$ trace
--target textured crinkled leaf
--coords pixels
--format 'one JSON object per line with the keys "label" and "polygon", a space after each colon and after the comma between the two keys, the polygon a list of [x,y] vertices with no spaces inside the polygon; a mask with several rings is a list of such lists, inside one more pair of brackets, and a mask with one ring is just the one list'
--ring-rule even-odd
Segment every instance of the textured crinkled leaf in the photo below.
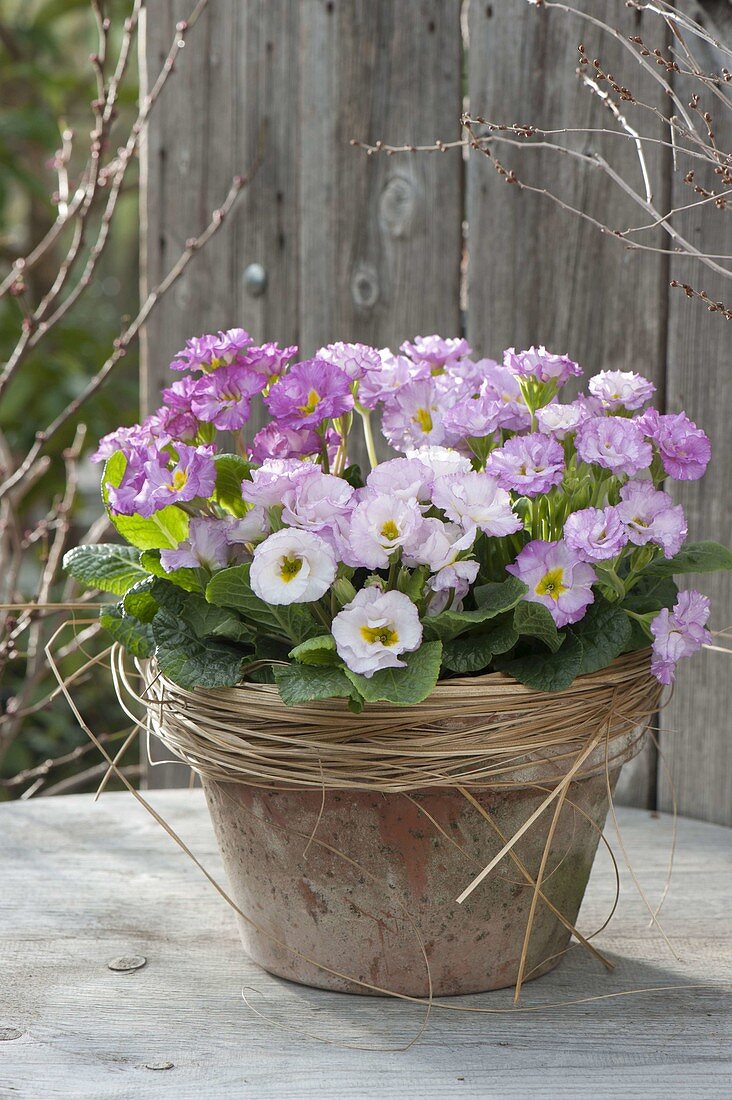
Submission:
{"label": "textured crinkled leaf", "polygon": [[463,635],[443,644],[442,666],[448,670],[461,674],[473,674],[486,669],[495,655],[505,653],[513,647],[518,640],[518,635],[510,621],[493,626],[485,632]]}
{"label": "textured crinkled leaf", "polygon": [[124,613],[132,616],[145,623],[150,623],[159,608],[159,604],[152,593],[154,578],[148,577],[133,586],[125,593],[122,602]]}
{"label": "textured crinkled leaf", "polygon": [[162,672],[175,683],[187,689],[202,688],[215,688],[233,686],[240,681],[243,655],[242,650],[210,639],[203,640],[198,637],[189,623],[164,607],[153,618],[152,631],[155,643],[155,658]]}
{"label": "textured crinkled leaf", "polygon": [[585,674],[605,668],[623,652],[630,641],[632,636],[631,620],[621,608],[598,598],[588,609],[583,619],[571,628],[571,633],[578,637],[582,643],[583,654],[580,674]]}
{"label": "textured crinkled leaf", "polygon": [[105,608],[100,615],[100,624],[112,637],[115,641],[122,645],[132,656],[144,659],[152,655],[154,642],[151,625],[140,621],[132,616],[123,613],[120,607],[111,608]]}
{"label": "textured crinkled leaf", "polygon": [[353,690],[353,685],[341,669],[329,667],[316,667],[298,664],[274,667],[274,677],[281,696],[287,706],[296,706],[307,702],[337,697],[349,697]]}
{"label": "textured crinkled leaf", "polygon": [[642,578],[623,599],[620,606],[639,614],[645,614],[674,606],[678,596],[678,588],[671,577],[659,576]]}
{"label": "textured crinkled leaf", "polygon": [[335,641],[332,635],[319,635],[309,639],[292,649],[289,653],[290,658],[306,665],[317,666],[325,666],[332,665],[338,660]]}
{"label": "textured crinkled leaf", "polygon": [[475,590],[476,600],[479,604],[476,610],[460,611],[447,610],[433,616],[428,616],[423,620],[424,636],[428,639],[437,639],[447,642],[480,624],[487,621],[515,607],[527,590],[527,586],[516,578],[511,577],[501,584],[487,584]]}
{"label": "textured crinkled leaf", "polygon": [[496,662],[501,670],[528,686],[538,691],[555,692],[569,687],[581,670],[583,654],[582,642],[573,634],[569,634],[560,649],[554,653],[544,652],[500,663]]}
{"label": "textured crinkled leaf", "polygon": [[702,541],[702,542],[686,544],[675,557],[668,559],[660,558],[652,562],[646,571],[650,574],[664,576],[670,576],[689,573],[700,573],[732,569],[732,551],[723,545],[713,541]]}
{"label": "textured crinkled leaf", "polygon": [[410,705],[420,702],[429,695],[436,685],[441,665],[442,646],[439,641],[424,642],[418,651],[400,656],[406,663],[406,667],[385,669],[376,672],[370,679],[346,669],[345,674],[366,702],[386,701],[398,705]]}
{"label": "textured crinkled leaf", "polygon": [[519,635],[524,635],[537,638],[553,652],[557,652],[564,640],[564,636],[558,632],[556,625],[548,608],[539,603],[523,600],[515,607],[513,620],[515,629]]}
{"label": "textured crinkled leaf", "polygon": [[134,585],[147,576],[147,570],[140,564],[140,552],[133,547],[114,544],[94,544],[74,547],[65,554],[63,562],[64,569],[75,579],[87,587],[92,587],[121,596]]}
{"label": "textured crinkled leaf", "polygon": [[317,635],[322,629],[305,603],[279,606],[271,606],[265,603],[254,594],[249,582],[249,563],[220,571],[210,581],[206,590],[206,599],[216,605],[236,609],[243,619],[288,638],[296,644]]}

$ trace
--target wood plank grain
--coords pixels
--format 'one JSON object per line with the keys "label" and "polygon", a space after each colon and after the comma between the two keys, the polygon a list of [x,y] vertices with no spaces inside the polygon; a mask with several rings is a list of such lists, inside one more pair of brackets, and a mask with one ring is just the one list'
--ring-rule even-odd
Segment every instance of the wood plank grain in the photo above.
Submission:
{"label": "wood plank grain", "polygon": [[[454,1008],[469,1006],[500,1011],[490,1015],[435,1009],[420,1043],[403,1051],[421,1028],[425,1009],[385,999],[331,994],[271,978],[245,958],[228,908],[159,827],[125,794],[107,794],[95,805],[88,795],[1,805],[0,961],[3,979],[2,1094],[25,1100],[110,1100],[137,1095],[159,1100],[229,1100],[234,1096],[269,1098],[463,1097],[614,1099],[638,1095],[651,1100],[710,1100],[729,1096],[732,1028],[732,934],[727,916],[732,900],[732,831],[681,818],[675,877],[661,919],[682,961],[675,960],[654,930],[624,868],[620,909],[596,942],[617,964],[610,975],[574,947],[558,970],[525,988],[522,1005],[541,1010],[513,1013],[511,990],[449,1001]],[[662,892],[672,820],[626,809],[618,817],[635,870],[654,902]],[[156,793],[152,802],[215,875],[223,874],[201,791]],[[603,922],[614,899],[614,878],[609,860],[599,855],[579,923],[588,932]],[[135,972],[112,972],[107,963],[121,955],[143,955],[148,962]],[[540,1009],[559,1002],[581,1002],[561,1008]],[[661,992],[611,995],[662,987]]]}
{"label": "wood plank grain", "polygon": [[[301,344],[308,354],[330,339],[356,340],[395,347],[418,332],[457,333],[459,325],[459,291],[462,209],[460,157],[367,157],[349,146],[351,140],[419,143],[457,134],[461,105],[461,55],[460,4],[455,0],[363,0],[335,4],[311,0],[303,24],[301,151]],[[305,59],[318,57],[320,64],[307,64]]]}
{"label": "wood plank grain", "polygon": [[[686,510],[690,539],[712,538],[732,546],[730,399],[729,376],[731,328],[719,315],[709,314],[698,301],[688,301],[681,290],[669,290],[668,411],[684,410],[712,439],[713,459],[702,481],[670,483],[667,487]],[[732,824],[732,671],[729,654],[706,651],[679,666],[677,683],[671,702],[662,714],[662,748],[673,776],[681,812],[723,824]],[[729,213],[708,205],[678,217],[678,229],[699,247],[720,254],[732,254],[732,226]],[[687,577],[687,584],[710,596],[713,608],[712,627],[721,630],[732,627],[732,574]],[[732,298],[732,284],[695,263],[672,257],[671,276],[729,303]],[[688,5],[689,14],[701,19],[721,41],[732,42],[732,18],[727,4]],[[701,107],[712,112],[720,148],[732,148],[732,113],[725,114],[710,96],[703,95]],[[717,70],[726,63],[714,50],[694,45],[702,69]],[[683,172],[674,176],[672,206],[693,202],[689,186],[683,183]],[[698,169],[696,183],[719,189],[716,175]],[[667,783],[660,786],[663,808],[671,806],[672,794]],[[678,85],[688,100],[689,86],[679,78]]]}

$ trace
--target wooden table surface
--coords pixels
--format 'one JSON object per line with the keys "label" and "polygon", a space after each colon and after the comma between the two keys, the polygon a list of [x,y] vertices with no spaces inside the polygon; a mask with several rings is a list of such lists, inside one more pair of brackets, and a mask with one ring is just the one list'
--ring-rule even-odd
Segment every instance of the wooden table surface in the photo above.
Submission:
{"label": "wooden table surface", "polygon": [[[92,1100],[132,1097],[202,1100],[306,1097],[555,1098],[698,1098],[732,1097],[732,830],[680,818],[676,867],[661,919],[678,959],[657,934],[624,868],[619,910],[596,944],[618,964],[610,975],[576,946],[556,972],[525,987],[522,1012],[475,1014],[435,1009],[418,1044],[398,1052],[420,1030],[425,1011],[395,1001],[322,992],[274,979],[249,962],[240,946],[232,913],[195,868],[129,794],[108,794],[96,804],[86,795],[0,805],[0,1098]],[[651,900],[657,901],[663,888],[672,821],[638,810],[622,810],[618,815],[631,862]],[[151,801],[215,875],[222,871],[201,791],[167,791],[151,793]],[[579,923],[585,932],[601,923],[613,898],[613,877],[608,858],[600,853]],[[513,996],[504,991],[454,1000],[453,1004],[510,1010]],[[639,989],[647,992],[534,1011],[525,1009]],[[146,958],[141,970],[117,971],[109,963],[132,955]],[[612,827],[607,832],[623,863]]]}

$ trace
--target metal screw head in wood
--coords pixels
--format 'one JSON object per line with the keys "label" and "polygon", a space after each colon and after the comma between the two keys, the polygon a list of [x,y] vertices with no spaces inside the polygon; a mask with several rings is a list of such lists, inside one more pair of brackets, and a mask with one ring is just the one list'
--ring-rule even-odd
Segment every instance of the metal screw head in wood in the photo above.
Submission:
{"label": "metal screw head in wood", "polygon": [[244,284],[247,291],[252,297],[259,297],[265,292],[267,284],[267,274],[265,268],[259,263],[251,263],[246,268],[244,272]]}
{"label": "metal screw head in wood", "polygon": [[118,972],[126,972],[138,970],[145,966],[147,961],[146,957],[139,955],[132,955],[128,956],[121,956],[108,961],[108,969]]}

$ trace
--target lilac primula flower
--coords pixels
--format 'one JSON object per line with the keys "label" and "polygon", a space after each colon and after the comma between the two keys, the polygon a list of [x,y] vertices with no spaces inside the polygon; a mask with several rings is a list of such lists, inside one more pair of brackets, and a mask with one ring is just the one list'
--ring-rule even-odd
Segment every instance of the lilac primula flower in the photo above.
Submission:
{"label": "lilac primula flower", "polygon": [[297,459],[272,459],[266,461],[258,468],[251,471],[251,479],[245,479],[242,483],[242,497],[244,501],[267,508],[281,503],[284,494],[301,478],[317,476],[321,469],[312,463]]}
{"label": "lilac primula flower", "polygon": [[419,545],[424,521],[421,510],[416,500],[404,500],[395,496],[367,492],[352,512],[348,539],[349,549],[343,553],[346,564],[374,569],[383,568],[389,565],[391,555],[400,550],[409,553]]}
{"label": "lilac primula flower", "polygon": [[193,414],[201,421],[211,423],[217,428],[223,430],[236,430],[244,426],[249,418],[251,397],[260,392],[266,383],[266,379],[249,368],[234,364],[217,369],[209,374],[203,375],[196,383],[192,394],[191,407]]}
{"label": "lilac primula flower", "polygon": [[316,358],[327,361],[343,370],[352,381],[360,379],[369,371],[378,370],[381,365],[381,357],[378,350],[360,343],[351,343],[337,342],[321,348],[316,352]]}
{"label": "lilac primula flower", "polygon": [[582,559],[588,562],[606,560],[616,557],[628,541],[628,534],[616,508],[609,506],[603,509],[586,508],[570,514],[565,521],[563,534],[566,544]]}
{"label": "lilac primula flower", "polygon": [[509,428],[514,422],[514,411],[510,405],[499,400],[483,397],[465,398],[446,410],[443,420],[446,435],[456,441],[471,437],[480,438],[494,434],[502,428]]}
{"label": "lilac primula flower", "polygon": [[709,598],[694,590],[680,592],[673,611],[663,608],[651,623],[650,628],[654,638],[652,656],[651,671],[662,684],[669,685],[675,681],[675,666],[679,659],[690,656],[705,644],[710,644],[712,639],[706,624],[710,611]]}
{"label": "lilac primula flower", "polygon": [[358,402],[367,409],[374,410],[381,402],[387,402],[400,390],[409,383],[420,378],[430,378],[430,364],[415,364],[404,356],[394,356],[387,348],[379,352],[380,360],[379,367],[366,373],[359,382],[358,393]]}
{"label": "lilac primula flower", "polygon": [[399,450],[433,444],[441,444],[446,437],[442,421],[443,410],[434,382],[426,379],[412,382],[406,385],[395,394],[384,410],[382,417],[382,431],[389,443]]}
{"label": "lilac primula flower", "polygon": [[505,368],[518,377],[533,378],[542,383],[553,381],[560,387],[572,376],[581,376],[583,372],[578,364],[565,355],[559,355],[548,352],[544,346],[534,347],[518,352],[513,348],[505,349],[503,361]]}
{"label": "lilac primula flower", "polygon": [[558,440],[563,440],[567,434],[575,431],[584,420],[588,418],[586,413],[580,405],[574,403],[566,404],[557,403],[549,404],[537,410],[535,414],[539,431]]}
{"label": "lilac primula flower", "polygon": [[562,541],[547,542],[535,539],[523,548],[513,564],[506,567],[507,571],[528,585],[529,591],[523,598],[528,601],[542,603],[550,612],[558,628],[579,621],[584,615],[587,608],[594,600],[592,586],[598,579],[591,566],[582,560]]}
{"label": "lilac primula flower", "polygon": [[177,457],[170,468],[170,455],[153,447],[135,452],[128,456],[127,466],[119,487],[108,486],[108,497],[111,510],[124,515],[138,515],[148,518],[168,504],[188,501],[198,497],[209,497],[215,485],[216,473],[211,447],[193,447],[183,443],[176,443]]}
{"label": "lilac primula flower", "polygon": [[265,376],[268,380],[279,376],[283,373],[291,359],[296,355],[298,350],[297,346],[289,346],[281,349],[277,343],[269,343],[247,349],[244,362],[247,367],[256,372]]}
{"label": "lilac primula flower", "polygon": [[636,421],[658,448],[665,472],[676,480],[696,480],[702,477],[711,458],[711,444],[705,433],[694,424],[684,413],[661,415],[654,409],[649,409]]}
{"label": "lilac primula flower", "polygon": [[630,481],[620,491],[620,502],[617,507],[617,512],[626,529],[630,541],[636,545],[645,545],[650,542],[661,546],[665,557],[669,559],[677,554],[687,535],[687,526],[682,506],[673,504],[671,497],[663,491],[655,490],[650,481]]}
{"label": "lilac primula flower", "polygon": [[457,590],[470,585],[475,579],[479,570],[479,562],[462,557],[469,553],[475,540],[478,529],[474,526],[466,532],[461,526],[451,523],[444,523],[434,517],[424,520],[419,544],[414,546],[409,554],[404,554],[404,561],[410,568],[420,564],[429,567],[431,574],[430,587],[434,592],[450,589]]}
{"label": "lilac primula flower", "polygon": [[588,387],[590,394],[599,400],[604,408],[614,410],[623,408],[632,411],[639,409],[650,400],[655,390],[654,384],[642,376],[632,372],[616,371],[602,371],[589,380]]}
{"label": "lilac primula flower", "polygon": [[202,567],[212,572],[228,566],[230,558],[230,548],[227,540],[225,524],[219,519],[194,518],[190,520],[188,537],[174,549],[163,549],[160,553],[160,562],[166,573],[181,568],[197,568]]}
{"label": "lilac primula flower", "polygon": [[261,506],[252,506],[242,518],[230,516],[217,521],[224,526],[227,543],[234,547],[250,543],[256,543],[263,537],[270,533],[271,527],[268,512]]}
{"label": "lilac primula flower", "polygon": [[486,464],[486,472],[497,478],[499,485],[504,489],[511,489],[522,495],[534,497],[561,483],[564,472],[564,450],[558,442],[540,433],[534,433],[523,436],[515,436],[508,440],[502,448],[492,451]]}
{"label": "lilac primula flower", "polygon": [[510,497],[507,491],[499,486],[498,481],[487,473],[480,472],[450,474],[436,478],[432,496],[433,504],[444,511],[448,518],[458,523],[467,531],[473,530],[477,527],[487,535],[498,537],[510,534],[522,529],[523,523],[512,510]]}
{"label": "lilac primula flower", "polygon": [[340,477],[322,473],[317,467],[315,475],[297,479],[282,495],[283,512],[282,519],[285,524],[314,532],[327,541],[337,556],[341,557],[347,544],[350,517],[354,507],[354,489]]}
{"label": "lilac primula flower", "polygon": [[312,359],[295,364],[272,388],[265,401],[272,415],[285,426],[315,427],[326,419],[336,418],[351,410],[354,402],[349,379],[345,372],[333,364],[321,359]]}
{"label": "lilac primula flower", "polygon": [[104,462],[118,451],[122,451],[128,458],[132,454],[151,445],[153,441],[152,433],[146,426],[137,424],[129,427],[121,427],[101,438],[96,451],[90,457],[91,462]]}
{"label": "lilac primula flower", "polygon": [[406,341],[402,344],[400,349],[415,362],[425,362],[438,369],[455,360],[471,354],[472,349],[466,340],[457,338],[444,339],[437,335],[425,337],[417,336],[413,342]]}
{"label": "lilac primula flower", "polygon": [[254,435],[249,451],[254,460],[261,463],[273,458],[280,459],[287,459],[318,454],[321,449],[321,440],[314,429],[287,427],[272,421]]}
{"label": "lilac primula flower", "polygon": [[653,456],[652,448],[646,440],[638,421],[617,416],[593,417],[581,424],[576,433],[576,448],[579,455],[584,461],[610,470],[615,474],[632,476],[650,466]]}
{"label": "lilac primula flower", "polygon": [[185,346],[174,358],[170,365],[172,370],[198,370],[206,372],[231,364],[238,360],[253,341],[245,329],[236,328],[213,334],[208,334],[188,340]]}
{"label": "lilac primula flower", "polygon": [[434,475],[429,467],[417,458],[397,458],[377,465],[369,474],[366,480],[366,487],[374,493],[392,495],[406,500],[415,499],[421,502],[426,502],[430,500],[434,479]]}

